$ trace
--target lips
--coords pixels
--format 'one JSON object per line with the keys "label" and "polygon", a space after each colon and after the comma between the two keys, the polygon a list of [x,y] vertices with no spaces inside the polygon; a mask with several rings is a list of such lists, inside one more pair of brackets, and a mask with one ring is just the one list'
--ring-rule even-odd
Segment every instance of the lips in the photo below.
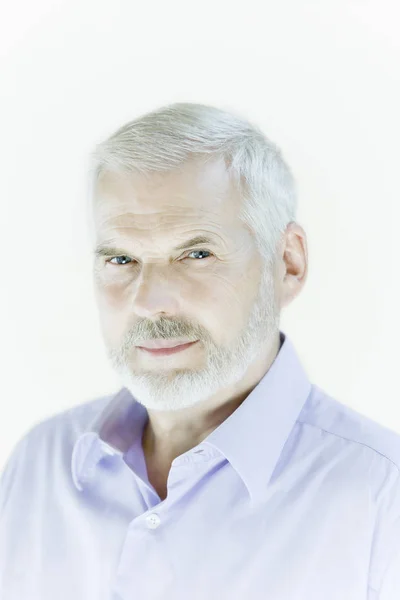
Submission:
{"label": "lips", "polygon": [[174,346],[159,348],[150,348],[142,346],[137,346],[140,350],[154,356],[163,356],[180,352],[190,347],[198,342],[198,340],[181,344],[178,344]]}
{"label": "lips", "polygon": [[194,340],[182,339],[177,338],[175,339],[166,340],[164,339],[156,339],[145,341],[142,343],[138,344],[138,347],[149,349],[154,350],[152,349],[170,348],[189,343]]}

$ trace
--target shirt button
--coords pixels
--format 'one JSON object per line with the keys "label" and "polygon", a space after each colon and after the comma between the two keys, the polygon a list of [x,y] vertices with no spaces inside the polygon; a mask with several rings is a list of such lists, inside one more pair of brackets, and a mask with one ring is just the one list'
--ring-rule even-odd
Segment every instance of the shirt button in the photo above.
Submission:
{"label": "shirt button", "polygon": [[147,524],[150,529],[154,529],[158,527],[160,523],[160,518],[156,513],[152,513],[152,514],[146,517]]}

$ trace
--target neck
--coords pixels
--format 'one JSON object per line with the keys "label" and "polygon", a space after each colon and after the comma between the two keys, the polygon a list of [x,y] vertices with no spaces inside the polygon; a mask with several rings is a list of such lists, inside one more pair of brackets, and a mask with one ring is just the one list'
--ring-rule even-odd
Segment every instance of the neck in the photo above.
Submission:
{"label": "neck", "polygon": [[278,334],[272,345],[269,344],[264,354],[254,363],[250,366],[241,382],[221,391],[216,395],[192,406],[176,411],[160,411],[148,410],[149,417],[144,429],[142,439],[142,446],[146,459],[169,466],[174,459],[199,444],[236,410],[254,389],[269,369],[280,349],[280,338]]}

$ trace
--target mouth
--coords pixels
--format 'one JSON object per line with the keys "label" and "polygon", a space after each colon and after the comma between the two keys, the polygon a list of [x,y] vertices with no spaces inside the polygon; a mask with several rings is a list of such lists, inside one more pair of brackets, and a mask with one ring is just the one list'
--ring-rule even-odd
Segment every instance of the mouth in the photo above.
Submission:
{"label": "mouth", "polygon": [[163,356],[173,354],[184,350],[197,343],[200,340],[197,340],[192,342],[181,344],[172,347],[156,348],[150,348],[139,346],[137,346],[138,349],[151,355],[158,356]]}

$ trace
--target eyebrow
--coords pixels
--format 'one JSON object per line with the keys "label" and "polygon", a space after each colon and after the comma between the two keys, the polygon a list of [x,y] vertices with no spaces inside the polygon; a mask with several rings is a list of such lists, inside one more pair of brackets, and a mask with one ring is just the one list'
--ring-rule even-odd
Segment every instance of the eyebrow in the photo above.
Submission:
{"label": "eyebrow", "polygon": [[[95,256],[99,257],[101,256],[106,257],[120,255],[129,255],[128,251],[122,248],[115,247],[102,244],[99,244],[94,251]],[[174,250],[184,250],[190,247],[201,244],[213,244],[215,243],[212,238],[201,235],[192,238],[175,247]]]}

